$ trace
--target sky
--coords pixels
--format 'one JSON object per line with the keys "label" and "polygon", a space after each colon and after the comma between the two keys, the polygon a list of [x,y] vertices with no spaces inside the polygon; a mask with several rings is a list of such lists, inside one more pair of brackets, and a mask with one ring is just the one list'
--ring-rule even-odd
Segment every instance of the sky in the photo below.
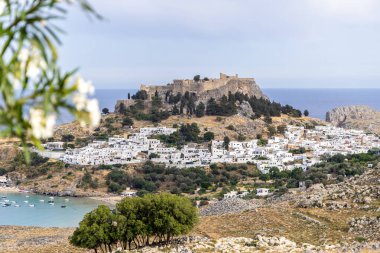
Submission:
{"label": "sky", "polygon": [[83,77],[92,81],[97,88],[134,89],[143,84],[165,84],[174,79],[193,78],[197,73],[204,77],[218,77],[220,72],[228,74],[238,74],[243,77],[254,77],[261,88],[380,88],[380,1],[376,0],[133,0],[91,0],[94,7],[105,19],[101,21],[91,19],[76,7],[71,7],[67,20],[58,23],[66,32],[62,39],[63,43],[60,49],[61,64],[67,69],[80,68],[80,72]]}

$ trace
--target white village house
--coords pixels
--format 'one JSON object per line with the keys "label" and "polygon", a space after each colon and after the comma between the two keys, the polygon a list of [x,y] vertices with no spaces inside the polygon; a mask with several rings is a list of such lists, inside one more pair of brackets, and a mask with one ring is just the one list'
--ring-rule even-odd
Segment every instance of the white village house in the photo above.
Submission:
{"label": "white village house", "polygon": [[[322,155],[347,154],[363,153],[374,148],[380,148],[380,141],[377,136],[357,130],[350,130],[329,126],[317,126],[313,129],[305,129],[304,127],[288,126],[283,137],[274,137],[268,140],[268,144],[264,146],[258,146],[258,140],[251,140],[242,142],[231,141],[227,150],[223,145],[223,141],[213,140],[210,148],[196,144],[188,144],[180,149],[165,146],[161,141],[149,137],[158,134],[168,135],[177,131],[175,128],[157,127],[141,128],[138,133],[126,138],[118,136],[112,137],[107,141],[96,141],[83,148],[75,149],[68,149],[57,158],[68,164],[88,165],[113,164],[127,164],[140,163],[148,160],[150,155],[153,162],[182,168],[187,167],[193,167],[208,166],[213,163],[254,163],[262,173],[267,173],[271,167],[276,167],[282,170],[292,170],[296,168],[306,169],[312,165],[319,162]],[[304,148],[307,152],[303,154],[293,154],[292,150]],[[60,143],[46,143],[46,147],[60,148]],[[45,152],[46,157],[50,152]]]}

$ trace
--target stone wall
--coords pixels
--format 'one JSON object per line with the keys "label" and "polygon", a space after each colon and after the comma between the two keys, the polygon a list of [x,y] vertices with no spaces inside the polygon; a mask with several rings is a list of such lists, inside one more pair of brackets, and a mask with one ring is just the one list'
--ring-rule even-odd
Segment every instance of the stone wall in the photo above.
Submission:
{"label": "stone wall", "polygon": [[207,81],[202,81],[196,82],[193,80],[186,79],[184,80],[173,80],[173,83],[163,86],[153,86],[141,85],[140,90],[145,90],[148,94],[150,99],[157,91],[161,97],[165,96],[166,92],[170,91],[174,94],[180,93],[184,94],[185,92],[196,93],[200,101],[206,102],[211,97],[218,99],[224,95],[228,95],[229,91],[230,92],[234,93],[239,91],[250,96],[262,97],[267,98],[263,93],[260,88],[256,83],[254,78],[239,78],[238,75],[230,76],[221,73],[220,78],[216,79],[211,79]]}

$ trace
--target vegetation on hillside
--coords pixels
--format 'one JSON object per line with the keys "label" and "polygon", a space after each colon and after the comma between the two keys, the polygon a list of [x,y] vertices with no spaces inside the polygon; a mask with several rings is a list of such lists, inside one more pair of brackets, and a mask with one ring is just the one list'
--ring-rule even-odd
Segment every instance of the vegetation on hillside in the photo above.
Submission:
{"label": "vegetation on hillside", "polygon": [[362,174],[368,169],[368,165],[371,164],[375,167],[380,161],[380,157],[370,150],[368,153],[345,155],[339,154],[332,156],[326,156],[322,158],[322,162],[316,164],[312,166],[305,171],[301,168],[297,168],[293,170],[285,170],[281,171],[276,167],[271,168],[267,174],[260,174],[260,180],[267,182],[266,184],[282,191],[286,190],[288,188],[297,188],[301,181],[305,182],[306,187],[316,184],[321,183],[326,185],[329,184],[341,182],[346,178]]}
{"label": "vegetation on hillside", "polygon": [[217,165],[215,164],[211,166],[211,171],[208,171],[203,168],[184,168],[166,167],[165,165],[155,164],[151,162],[146,162],[143,166],[135,168],[134,173],[129,173],[123,169],[113,169],[107,176],[108,191],[119,193],[129,187],[139,190],[142,195],[147,192],[168,191],[172,193],[179,194],[183,193],[194,194],[199,187],[199,193],[205,193],[206,191],[215,192],[219,187],[232,186],[236,186],[240,180],[256,177],[260,174],[255,167],[244,165]]}
{"label": "vegetation on hillside", "polygon": [[[248,102],[255,114],[255,118],[277,116],[284,114],[294,117],[301,117],[302,113],[300,110],[296,109],[289,105],[282,106],[280,103],[272,102],[263,98],[257,98],[254,96],[249,97],[248,95],[239,92],[233,93],[229,92],[228,96],[223,96],[218,100],[211,98],[205,104],[201,102],[197,103],[198,98],[195,93],[186,92],[183,94],[180,93],[174,94],[168,91],[163,98],[156,92],[150,102],[150,109],[146,108],[144,101],[148,99],[148,94],[144,91],[139,91],[131,98],[135,100],[135,105],[126,108],[122,103],[119,109],[119,113],[125,114],[138,120],[148,120],[154,122],[158,122],[169,117],[171,115],[183,115],[181,114],[194,115],[197,117],[202,117],[206,115],[221,116],[231,116],[237,114],[239,103]],[[162,108],[164,103],[172,105],[171,110]],[[304,112],[308,115],[307,111]]]}

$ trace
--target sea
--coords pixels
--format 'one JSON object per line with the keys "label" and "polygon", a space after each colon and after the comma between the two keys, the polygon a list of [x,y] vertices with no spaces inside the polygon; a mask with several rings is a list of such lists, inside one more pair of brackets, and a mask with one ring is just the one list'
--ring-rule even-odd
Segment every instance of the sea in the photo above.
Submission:
{"label": "sea", "polygon": [[[278,102],[282,104],[288,104],[303,111],[307,109],[309,112],[311,117],[319,118],[324,120],[327,112],[335,107],[353,105],[367,105],[375,109],[380,110],[380,89],[317,89],[310,89],[268,88],[264,88],[263,91],[269,98],[272,101]],[[95,97],[98,99],[101,108],[107,108],[112,112],[114,109],[116,100],[123,99],[127,99],[128,93],[132,94],[136,93],[137,89],[100,89],[96,91]],[[67,121],[66,117],[63,121]]]}
{"label": "sea", "polygon": [[[263,92],[268,96],[271,101],[279,102],[284,105],[288,104],[301,111],[308,110],[311,117],[313,117],[325,120],[328,111],[336,107],[354,105],[367,105],[375,109],[380,110],[380,89],[371,89],[367,88],[361,89],[337,89],[331,88],[327,89],[323,89],[281,88],[262,88]],[[98,98],[100,109],[107,108],[113,113],[115,106],[117,100],[125,99],[128,97],[128,93],[132,95],[136,93],[138,89],[97,89],[95,94],[93,97]],[[73,120],[73,117],[66,112],[62,112],[57,123],[61,124],[69,122]]]}
{"label": "sea", "polygon": [[[37,195],[29,193],[7,193],[1,192],[0,207],[0,225],[36,226],[43,227],[73,227],[77,226],[84,216],[87,213],[94,209],[99,205],[105,203],[88,198],[58,197],[54,197],[54,205],[49,204],[48,201],[51,200],[48,196]],[[4,206],[7,202],[10,206],[4,207]],[[65,209],[61,207],[65,205]]]}

